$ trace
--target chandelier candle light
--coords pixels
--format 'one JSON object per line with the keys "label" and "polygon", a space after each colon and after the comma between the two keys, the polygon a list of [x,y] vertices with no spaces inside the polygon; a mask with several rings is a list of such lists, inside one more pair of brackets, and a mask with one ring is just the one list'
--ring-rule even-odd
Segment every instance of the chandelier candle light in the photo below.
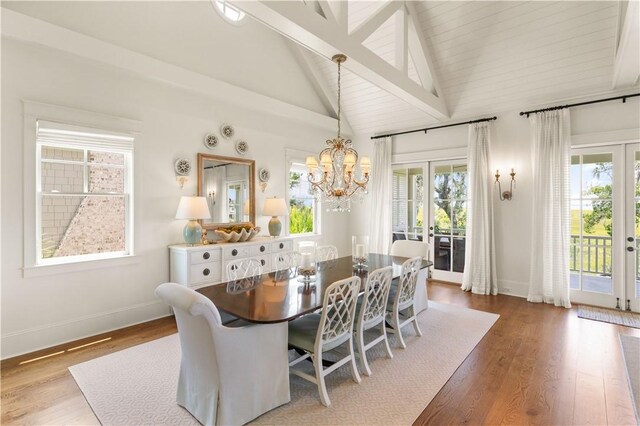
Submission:
{"label": "chandelier candle light", "polygon": [[[317,197],[323,196],[328,210],[339,211],[350,211],[350,198],[359,191],[366,194],[366,186],[370,178],[371,162],[368,157],[363,156],[358,167],[358,153],[352,146],[352,140],[341,138],[341,65],[348,58],[342,54],[335,54],[332,59],[338,66],[338,129],[336,138],[326,141],[326,147],[319,153],[319,164],[317,158],[311,156],[306,158],[306,165],[308,169],[308,179],[311,185],[311,189]],[[360,172],[360,178],[356,178],[358,168]]]}

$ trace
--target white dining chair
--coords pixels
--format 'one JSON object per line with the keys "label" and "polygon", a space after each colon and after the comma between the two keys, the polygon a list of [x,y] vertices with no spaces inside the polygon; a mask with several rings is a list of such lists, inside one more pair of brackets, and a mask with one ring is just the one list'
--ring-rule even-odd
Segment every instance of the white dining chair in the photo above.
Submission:
{"label": "white dining chair", "polygon": [[[370,376],[371,372],[366,355],[366,351],[378,344],[384,341],[386,351],[389,358],[393,358],[388,340],[385,322],[386,310],[392,278],[393,267],[390,266],[372,271],[369,275],[365,284],[365,289],[362,297],[359,301],[356,316],[356,345],[361,367],[365,375]],[[379,334],[367,343],[365,343],[365,331],[372,330],[379,325]],[[368,332],[366,337],[370,337]]]}
{"label": "white dining chair", "polygon": [[320,262],[329,260],[333,260],[338,258],[338,252],[337,248],[333,245],[323,245],[317,247],[316,252],[317,260]]}
{"label": "white dining chair", "polygon": [[287,344],[287,323],[227,327],[222,325],[218,309],[209,299],[193,290],[175,283],[164,283],[157,287],[155,294],[174,309],[181,348],[181,359],[176,399],[178,404],[186,409],[203,425],[237,425],[244,424],[273,409],[290,401]]}
{"label": "white dining chair", "polygon": [[[429,244],[421,241],[405,240],[398,240],[393,242],[390,255],[410,258],[418,256],[427,260],[428,256]],[[416,296],[416,314],[428,309],[428,299],[427,286],[426,282],[428,277],[428,268],[424,268],[419,271],[417,281]]]}
{"label": "white dining chair", "polygon": [[231,261],[226,265],[226,275],[227,281],[235,280],[262,275],[262,262],[258,259],[248,258],[250,259],[239,259]]}
{"label": "white dining chair", "polygon": [[274,255],[274,259],[275,269],[277,271],[292,270],[296,270],[299,265],[300,261],[300,253],[296,251],[280,253]]}
{"label": "white dining chair", "polygon": [[418,336],[422,336],[417,319],[415,295],[418,275],[422,261],[422,257],[413,257],[403,262],[401,275],[396,286],[392,285],[390,291],[386,309],[388,314],[387,319],[393,329],[388,330],[396,335],[401,347],[406,349],[406,344],[403,338],[401,328],[409,324],[413,324],[415,331]]}
{"label": "white dining chair", "polygon": [[[361,282],[360,277],[355,276],[334,282],[326,289],[323,300],[323,308],[321,313],[308,314],[289,322],[289,334],[288,341],[290,346],[300,351],[304,354],[289,363],[291,373],[311,382],[317,384],[322,405],[327,406],[331,404],[325,384],[325,376],[347,363],[350,363],[352,378],[356,383],[360,383],[361,379],[356,366],[353,343],[353,331],[356,303]],[[323,365],[323,354],[342,345],[347,345],[347,354],[339,354],[341,358],[326,369]],[[313,361],[315,377],[292,367],[309,358]]]}

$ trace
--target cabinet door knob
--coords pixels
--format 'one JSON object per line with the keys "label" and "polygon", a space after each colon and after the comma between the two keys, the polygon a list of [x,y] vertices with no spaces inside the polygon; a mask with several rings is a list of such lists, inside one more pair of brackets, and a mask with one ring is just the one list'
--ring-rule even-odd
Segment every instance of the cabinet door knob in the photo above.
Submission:
{"label": "cabinet door knob", "polygon": [[284,244],[282,243],[280,243],[279,246],[280,249],[283,249],[284,248]]}
{"label": "cabinet door knob", "polygon": [[238,253],[237,249],[233,249],[232,252],[232,256],[236,256]]}
{"label": "cabinet door knob", "polygon": [[204,252],[203,254],[203,258],[206,260],[208,260],[210,257],[210,253],[208,252]]}
{"label": "cabinet door knob", "polygon": [[203,271],[203,275],[206,276],[207,276],[211,273],[210,272],[209,268],[205,268]]}
{"label": "cabinet door knob", "polygon": [[261,259],[261,263],[263,267],[264,266],[266,262],[265,261],[264,259]]}
{"label": "cabinet door knob", "polygon": [[265,250],[265,246],[260,246],[260,252],[264,252]]}

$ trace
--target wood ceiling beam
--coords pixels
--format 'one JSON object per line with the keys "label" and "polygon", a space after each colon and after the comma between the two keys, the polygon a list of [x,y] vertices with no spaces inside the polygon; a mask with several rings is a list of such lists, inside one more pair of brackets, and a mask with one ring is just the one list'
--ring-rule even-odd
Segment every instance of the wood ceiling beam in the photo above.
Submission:
{"label": "wood ceiling beam", "polygon": [[357,26],[350,34],[356,41],[363,42],[392,16],[398,10],[403,6],[403,2],[389,1],[377,11],[370,16]]}
{"label": "wood ceiling beam", "polygon": [[408,48],[413,60],[420,79],[425,89],[442,99],[443,99],[443,93],[436,74],[432,58],[424,37],[423,29],[420,22],[417,18],[417,11],[413,2],[409,1],[406,4],[408,15],[407,19],[409,28],[408,35]]}
{"label": "wood ceiling beam", "polygon": [[396,68],[366,48],[356,39],[348,35],[341,16],[336,17],[337,22],[324,18],[301,2],[271,1],[246,1],[233,4],[264,24],[319,55],[330,58],[337,53],[344,53],[349,59],[343,66],[355,74],[439,120],[449,119],[449,115],[446,105],[442,99],[409,78]]}
{"label": "wood ceiling beam", "polygon": [[[287,43],[290,47],[295,57],[316,91],[319,95],[324,106],[330,113],[332,117],[337,118],[338,111],[337,98],[335,91],[330,88],[320,70],[315,65],[311,57],[314,54],[293,41]],[[353,131],[343,111],[341,117],[342,130],[346,134],[352,135]]]}
{"label": "wood ceiling beam", "polygon": [[622,88],[634,85],[638,80],[640,73],[640,3],[636,1],[628,1],[625,18],[620,31],[619,43],[615,59],[613,80],[612,84],[613,88]]}

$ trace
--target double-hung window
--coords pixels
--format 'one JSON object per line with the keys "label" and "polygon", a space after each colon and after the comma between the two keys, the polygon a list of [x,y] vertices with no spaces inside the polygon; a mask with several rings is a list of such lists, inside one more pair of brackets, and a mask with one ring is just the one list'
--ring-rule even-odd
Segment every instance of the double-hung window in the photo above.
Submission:
{"label": "double-hung window", "polygon": [[98,259],[119,257],[132,254],[133,202],[132,198],[133,136],[38,120],[36,134],[36,265],[55,264]]}
{"label": "double-hung window", "polygon": [[300,163],[292,163],[289,172],[289,203],[290,207],[289,220],[289,235],[309,233],[319,233],[319,213],[318,203],[314,196],[310,192],[310,184],[307,178],[307,169],[305,165]]}

